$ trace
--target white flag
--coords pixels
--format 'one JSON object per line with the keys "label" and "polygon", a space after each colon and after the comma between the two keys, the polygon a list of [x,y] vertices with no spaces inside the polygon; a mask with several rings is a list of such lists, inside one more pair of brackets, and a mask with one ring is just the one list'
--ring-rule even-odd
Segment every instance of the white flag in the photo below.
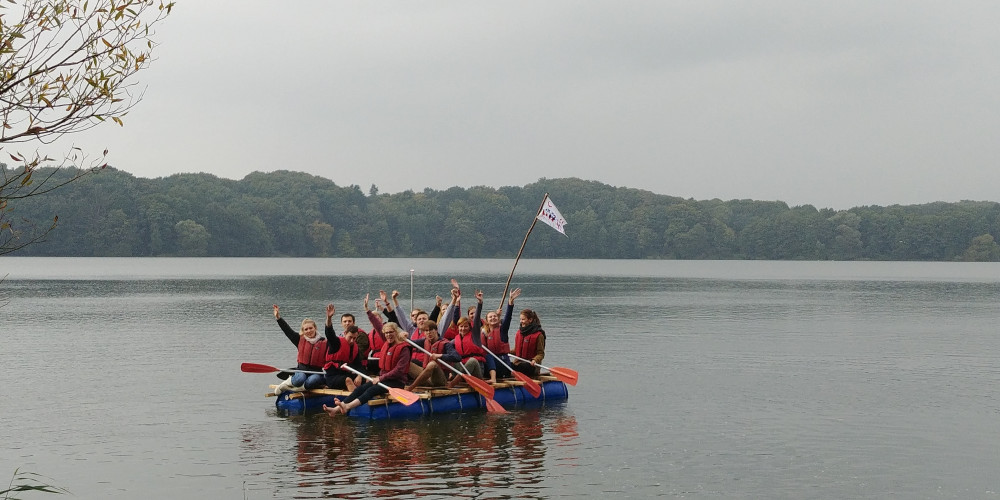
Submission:
{"label": "white flag", "polygon": [[550,198],[546,196],[541,209],[536,218],[544,222],[564,235],[566,235],[564,228],[566,221],[552,202]]}

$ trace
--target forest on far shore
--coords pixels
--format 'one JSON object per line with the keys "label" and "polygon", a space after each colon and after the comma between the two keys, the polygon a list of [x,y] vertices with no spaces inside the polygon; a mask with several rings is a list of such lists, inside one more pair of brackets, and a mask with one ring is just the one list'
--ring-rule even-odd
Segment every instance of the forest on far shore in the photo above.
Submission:
{"label": "forest on far shore", "polygon": [[[918,205],[865,206],[842,210],[789,205],[779,201],[685,199],[573,178],[544,179],[522,186],[458,188],[380,194],[374,185],[365,194],[359,186],[338,186],[333,180],[294,171],[256,172],[236,181],[207,174],[179,174],[157,179],[138,178],[127,172],[108,167],[47,194],[19,200],[8,207],[13,229],[29,235],[33,225],[46,229],[58,215],[58,224],[43,241],[9,254],[23,256],[424,257],[509,258],[515,256],[546,192],[567,221],[565,236],[543,224],[537,225],[523,254],[527,258],[994,261],[1000,260],[1000,203],[986,201],[937,202]],[[73,168],[56,171],[51,182],[74,175]],[[35,178],[51,173],[39,168]]]}

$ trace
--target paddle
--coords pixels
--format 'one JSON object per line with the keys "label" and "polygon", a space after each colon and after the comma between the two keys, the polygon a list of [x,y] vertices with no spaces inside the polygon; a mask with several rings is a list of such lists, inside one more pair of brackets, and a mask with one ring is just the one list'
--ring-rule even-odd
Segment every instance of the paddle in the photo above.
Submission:
{"label": "paddle", "polygon": [[[321,372],[301,370],[296,370],[282,369],[268,365],[252,363],[241,363],[241,371],[252,373],[271,373],[279,371],[284,371],[297,372],[311,374],[323,374],[326,372]],[[389,387],[379,381],[378,385],[388,390],[390,396],[403,404],[408,406],[416,402],[420,398],[415,394],[404,389]],[[340,366],[372,382],[372,378],[346,365]]]}
{"label": "paddle", "polygon": [[[484,381],[473,376],[465,374],[450,365],[450,364],[442,362],[439,365],[446,367],[454,372],[465,380],[467,384],[489,400],[493,399],[495,391],[493,387]],[[409,344],[428,355],[432,354],[409,339],[405,339]]]}
{"label": "paddle", "polygon": [[[561,367],[548,367],[538,364],[534,365],[547,370],[558,379],[570,385],[575,386],[578,380],[578,372],[569,368]],[[531,363],[531,361],[509,353],[510,357],[527,363]]]}
{"label": "paddle", "polygon": [[[390,387],[380,382],[376,384],[388,390],[390,396],[394,399],[407,406],[411,405],[419,399],[419,396],[405,389]],[[339,366],[340,367],[362,377],[370,382],[373,382],[373,378],[345,364]]]}
{"label": "paddle", "polygon": [[516,379],[521,381],[525,384],[525,388],[533,397],[538,398],[541,394],[541,388],[535,381],[525,374],[514,370],[497,355],[484,346],[482,348],[510,371],[514,375]]}
{"label": "paddle", "polygon": [[[486,405],[488,413],[507,413],[506,409],[492,398],[486,398]],[[476,380],[480,380],[470,373],[464,363],[459,364],[469,377]]]}
{"label": "paddle", "polygon": [[283,369],[267,365],[246,362],[241,364],[241,371],[251,373],[270,373],[282,371],[287,372],[296,372],[310,374],[325,374],[325,372],[319,371],[312,371],[292,369]]}

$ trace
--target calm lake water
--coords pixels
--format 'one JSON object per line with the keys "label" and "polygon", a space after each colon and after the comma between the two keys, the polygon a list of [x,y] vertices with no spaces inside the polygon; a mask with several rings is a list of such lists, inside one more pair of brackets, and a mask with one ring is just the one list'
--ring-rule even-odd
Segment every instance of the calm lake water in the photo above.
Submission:
{"label": "calm lake water", "polygon": [[517,305],[536,309],[548,334],[546,364],[578,369],[581,378],[565,403],[503,415],[465,414],[395,422],[362,422],[319,415],[280,417],[264,394],[274,375],[241,373],[240,362],[292,365],[296,352],[274,323],[269,306],[276,302],[292,324],[304,317],[321,319],[326,302],[360,315],[364,293],[398,289],[409,304],[412,272],[415,306],[429,308],[435,294],[446,295],[452,276],[467,290],[483,288],[488,306],[497,306],[512,260],[362,259],[103,259],[2,257],[0,271],[0,379],[7,394],[0,403],[0,482],[19,468],[44,475],[79,498],[279,498],[464,497],[489,498],[623,497],[728,498],[995,498],[1000,496],[1000,308],[1000,265],[965,263],[597,261],[522,260],[511,284],[525,290]]}

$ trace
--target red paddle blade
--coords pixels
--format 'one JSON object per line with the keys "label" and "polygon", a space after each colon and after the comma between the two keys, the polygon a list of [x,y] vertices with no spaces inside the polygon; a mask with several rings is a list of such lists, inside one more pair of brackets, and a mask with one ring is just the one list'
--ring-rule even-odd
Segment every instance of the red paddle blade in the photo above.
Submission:
{"label": "red paddle blade", "polygon": [[501,405],[493,399],[486,399],[486,405],[488,413],[508,413],[508,411]]}
{"label": "red paddle blade", "polygon": [[411,405],[416,402],[420,398],[415,394],[407,390],[396,388],[389,388],[389,396],[395,399],[399,402],[407,406]]}
{"label": "red paddle blade", "polygon": [[514,371],[513,373],[516,379],[521,381],[525,383],[525,388],[533,397],[538,398],[541,394],[541,387],[532,379],[525,374],[520,372]]}
{"label": "red paddle blade", "polygon": [[577,385],[578,377],[577,371],[563,367],[551,367],[549,370],[551,374],[560,380],[568,384],[573,386]]}
{"label": "red paddle blade", "polygon": [[473,376],[463,374],[462,376],[464,381],[475,390],[485,397],[488,400],[492,400],[494,396],[495,391],[493,387],[484,381]]}
{"label": "red paddle blade", "polygon": [[241,371],[251,373],[271,373],[281,371],[281,369],[272,366],[254,363],[248,363],[246,362],[241,364]]}

